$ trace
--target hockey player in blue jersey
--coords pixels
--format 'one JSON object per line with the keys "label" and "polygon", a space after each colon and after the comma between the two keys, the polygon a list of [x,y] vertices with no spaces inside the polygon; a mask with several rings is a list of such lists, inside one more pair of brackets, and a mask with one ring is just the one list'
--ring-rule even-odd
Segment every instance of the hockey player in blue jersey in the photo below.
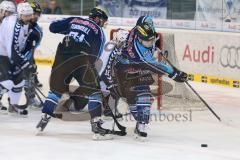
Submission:
{"label": "hockey player in blue jersey", "polygon": [[42,106],[40,102],[35,98],[35,87],[41,87],[41,85],[38,80],[37,75],[37,66],[35,63],[34,57],[34,53],[35,49],[39,46],[42,39],[43,33],[41,28],[38,24],[37,22],[39,18],[41,15],[42,10],[40,6],[37,2],[31,2],[30,4],[32,8],[34,13],[30,22],[30,26],[32,30],[27,40],[25,50],[26,53],[25,54],[26,58],[30,61],[33,67],[31,71],[26,73],[25,75],[26,79],[25,88],[25,93],[27,100],[28,107],[29,106],[38,108]]}
{"label": "hockey player in blue jersey", "polygon": [[[144,84],[141,80],[136,83],[128,85],[126,77],[130,76],[131,82],[135,79],[140,79],[141,73],[144,73],[144,70],[149,70],[155,73],[162,75],[164,74],[178,82],[183,82],[187,80],[187,74],[163,62],[159,62],[154,58],[153,54],[157,49],[155,45],[156,41],[156,34],[155,29],[152,18],[148,16],[141,16],[138,20],[136,25],[130,32],[126,41],[122,48],[117,48],[113,51],[103,72],[101,78],[111,92],[111,95],[116,98],[125,97],[129,106],[130,111],[137,122],[135,130],[135,133],[137,137],[143,138],[147,137],[146,126],[149,122],[150,115],[151,97],[152,97],[149,85],[152,83],[152,79],[151,74],[145,74]],[[129,70],[124,68],[128,68],[132,65],[137,66],[137,70]],[[118,72],[126,73],[128,74],[119,75]],[[150,79],[150,80],[145,81],[145,79]],[[113,73],[113,68],[115,68]]]}
{"label": "hockey player in blue jersey", "polygon": [[[59,100],[64,93],[69,93],[69,84],[74,77],[81,86],[85,85],[95,91],[91,91],[86,95],[89,100],[88,105],[89,112],[91,117],[91,121],[92,131],[94,134],[94,136],[103,136],[103,134],[106,139],[110,130],[105,129],[101,127],[102,123],[101,117],[102,95],[100,88],[98,79],[97,72],[94,66],[94,62],[101,56],[105,42],[105,36],[102,29],[105,23],[108,19],[108,17],[104,11],[98,8],[93,8],[89,15],[89,19],[85,19],[80,17],[72,17],[57,21],[51,23],[49,28],[52,33],[64,34],[65,36],[62,42],[58,46],[55,58],[50,79],[50,90],[47,98],[44,103],[43,109],[42,111],[43,115],[41,120],[37,126],[42,132],[49,121],[50,117],[55,117],[54,112]],[[86,67],[81,67],[76,65],[80,65],[84,62],[86,63]],[[88,71],[92,73],[93,77],[89,75]],[[94,81],[88,82],[91,78]],[[88,59],[89,55],[91,60]],[[75,64],[77,68],[74,68]]]}

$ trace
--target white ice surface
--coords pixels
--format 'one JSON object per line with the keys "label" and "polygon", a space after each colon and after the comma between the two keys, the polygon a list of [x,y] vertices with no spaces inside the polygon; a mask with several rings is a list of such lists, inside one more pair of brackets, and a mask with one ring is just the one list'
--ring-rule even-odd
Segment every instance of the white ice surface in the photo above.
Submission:
{"label": "white ice surface", "polygon": [[[144,160],[142,159],[150,160],[240,160],[240,89],[233,89],[199,83],[191,83],[200,94],[204,98],[223,120],[223,122],[218,122],[212,114],[208,110],[204,111],[193,112],[192,121],[184,122],[153,121],[149,126],[149,137],[147,142],[138,142],[133,137],[133,131],[135,122],[123,121],[121,123],[128,127],[128,135],[124,137],[115,137],[115,139],[110,141],[93,141],[91,138],[90,125],[88,121],[84,122],[65,122],[58,120],[52,120],[42,136],[36,136],[36,131],[35,127],[41,116],[40,111],[30,110],[30,114],[28,118],[15,117],[8,115],[0,115],[0,160],[98,160]],[[45,86],[44,91],[45,95],[47,92],[48,78],[50,70],[48,66],[39,66],[40,80]],[[201,144],[208,144],[208,148],[201,148]]]}

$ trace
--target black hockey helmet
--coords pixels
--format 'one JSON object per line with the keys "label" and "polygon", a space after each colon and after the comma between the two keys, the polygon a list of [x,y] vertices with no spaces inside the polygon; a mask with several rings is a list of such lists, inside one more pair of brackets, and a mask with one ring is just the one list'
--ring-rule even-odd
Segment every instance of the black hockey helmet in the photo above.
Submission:
{"label": "black hockey helmet", "polygon": [[109,20],[108,19],[108,17],[105,11],[99,8],[96,7],[94,8],[90,11],[89,18],[92,18],[99,17],[99,18],[104,20],[105,21]]}
{"label": "black hockey helmet", "polygon": [[156,33],[152,18],[153,17],[147,16],[141,16],[138,20],[136,26],[137,30],[137,34],[140,39],[147,41],[152,40],[156,38]]}
{"label": "black hockey helmet", "polygon": [[40,4],[39,4],[36,2],[31,2],[30,4],[32,8],[34,13],[40,13],[41,15],[42,11]]}

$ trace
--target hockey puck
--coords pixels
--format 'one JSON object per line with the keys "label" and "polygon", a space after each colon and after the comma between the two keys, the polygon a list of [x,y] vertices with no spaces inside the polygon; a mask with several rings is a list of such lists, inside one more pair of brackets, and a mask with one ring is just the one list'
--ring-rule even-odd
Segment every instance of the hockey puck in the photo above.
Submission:
{"label": "hockey puck", "polygon": [[201,144],[201,147],[208,147],[208,145],[206,144]]}

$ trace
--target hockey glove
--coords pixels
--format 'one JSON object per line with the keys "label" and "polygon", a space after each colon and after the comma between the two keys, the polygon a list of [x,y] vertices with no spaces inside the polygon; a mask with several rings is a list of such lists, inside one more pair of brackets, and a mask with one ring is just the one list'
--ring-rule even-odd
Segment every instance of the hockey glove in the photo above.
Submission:
{"label": "hockey glove", "polygon": [[169,78],[173,79],[174,81],[182,83],[183,82],[187,81],[188,76],[187,73],[183,72],[179,70],[174,67],[173,70],[174,68],[174,72],[168,76],[170,77]]}

